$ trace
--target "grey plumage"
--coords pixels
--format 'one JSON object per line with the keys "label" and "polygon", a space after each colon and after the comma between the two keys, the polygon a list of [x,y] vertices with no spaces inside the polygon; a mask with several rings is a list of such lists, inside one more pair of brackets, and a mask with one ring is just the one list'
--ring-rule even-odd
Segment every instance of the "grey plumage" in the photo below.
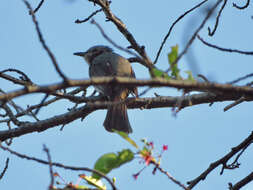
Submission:
{"label": "grey plumage", "polygon": [[[90,77],[116,76],[126,77],[130,77],[135,78],[134,72],[129,61],[118,54],[114,53],[112,49],[106,46],[95,46],[84,52],[75,53],[75,55],[82,56],[86,61],[89,65],[89,73]],[[132,133],[132,129],[130,125],[127,113],[127,107],[124,101],[131,92],[138,96],[137,88],[127,88],[123,86],[119,85],[110,86],[108,85],[95,85],[96,90],[107,97],[111,101],[115,103],[108,107],[107,115],[104,122],[104,126],[106,130],[112,132],[113,129],[121,131],[128,133]]]}

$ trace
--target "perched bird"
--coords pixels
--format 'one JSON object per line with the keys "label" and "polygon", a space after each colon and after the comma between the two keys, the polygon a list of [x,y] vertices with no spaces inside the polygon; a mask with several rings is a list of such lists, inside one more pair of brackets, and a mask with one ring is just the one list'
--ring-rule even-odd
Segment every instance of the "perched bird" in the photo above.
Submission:
{"label": "perched bird", "polygon": [[[133,70],[129,61],[123,57],[115,53],[114,53],[112,49],[106,46],[99,45],[92,47],[85,52],[78,52],[73,54],[75,55],[83,57],[89,66],[89,74],[90,78],[95,77],[109,77],[114,76],[135,78],[135,74]],[[103,125],[107,131],[112,132],[113,129],[127,133],[131,133],[132,129],[129,122],[127,111],[127,107],[124,100],[128,97],[129,93],[133,93],[138,96],[137,87],[128,88],[121,85],[96,85],[95,89],[103,95],[107,97],[111,101],[116,104],[108,106],[107,114]]]}

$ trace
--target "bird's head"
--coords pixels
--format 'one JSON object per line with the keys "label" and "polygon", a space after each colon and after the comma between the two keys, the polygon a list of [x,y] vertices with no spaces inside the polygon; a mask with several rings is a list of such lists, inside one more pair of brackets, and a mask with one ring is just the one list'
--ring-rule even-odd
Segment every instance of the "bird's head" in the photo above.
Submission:
{"label": "bird's head", "polygon": [[85,52],[77,52],[73,54],[79,56],[80,56],[84,58],[89,65],[95,57],[103,53],[108,52],[113,52],[113,51],[110,47],[101,45],[97,45],[99,46],[94,46],[90,48]]}

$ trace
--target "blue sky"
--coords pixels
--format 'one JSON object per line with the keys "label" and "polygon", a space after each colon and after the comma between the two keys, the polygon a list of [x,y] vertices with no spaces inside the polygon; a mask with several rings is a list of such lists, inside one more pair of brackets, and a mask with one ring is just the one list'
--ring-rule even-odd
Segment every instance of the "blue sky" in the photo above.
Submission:
{"label": "blue sky", "polygon": [[[131,136],[141,146],[140,139],[145,138],[154,142],[158,151],[163,144],[168,144],[168,150],[163,156],[162,167],[183,183],[196,177],[208,167],[210,163],[219,159],[250,134],[252,127],[250,122],[252,103],[247,101],[226,112],[222,109],[231,102],[216,103],[210,107],[207,104],[185,108],[174,117],[171,108],[144,110],[137,109],[128,111],[131,124],[134,132]],[[92,167],[99,156],[105,153],[119,151],[125,148],[135,150],[118,136],[105,131],[102,125],[106,111],[96,111],[91,114],[82,122],[78,120],[66,126],[63,131],[59,131],[60,127],[53,128],[42,133],[34,133],[14,139],[11,148],[21,153],[40,158],[46,159],[46,155],[42,150],[42,145],[46,144],[50,150],[53,161],[62,163],[67,165]],[[102,44],[111,46],[102,36],[96,27],[90,23],[74,24],[75,19],[81,19],[85,18],[99,8],[85,0],[60,0],[46,1],[36,15],[39,25],[48,45],[55,55],[62,71],[69,77],[75,79],[88,79],[88,67],[84,60],[73,56],[73,52],[86,50],[93,45]],[[49,58],[39,42],[31,19],[22,0],[2,1],[0,8],[0,20],[1,24],[0,39],[1,61],[0,70],[11,68],[19,69],[24,72],[37,84],[52,84],[61,80],[55,70]],[[164,36],[173,22],[183,13],[200,2],[195,0],[167,1],[114,1],[111,6],[112,11],[123,21],[141,45],[145,45],[148,54],[153,61]],[[192,62],[198,66],[197,73],[201,73],[213,81],[224,83],[250,73],[253,69],[252,57],[238,54],[225,53],[206,47],[196,40],[186,56],[179,62],[179,66],[182,71],[191,70]],[[252,4],[245,10],[241,11],[232,7],[230,0],[222,15],[219,25],[214,37],[207,37],[207,26],[213,28],[215,21],[214,15],[199,34],[208,41],[224,47],[252,51]],[[47,166],[20,159],[0,151],[0,167],[9,155],[10,163],[7,172],[0,184],[0,189],[13,189],[20,188],[28,190],[36,189],[41,190],[47,188],[50,178]],[[108,177],[117,177],[116,186],[120,189],[144,189],[165,188],[181,189],[159,172],[153,177],[151,167],[144,170],[136,181],[131,176],[143,167],[136,158],[134,161],[111,172]],[[164,69],[168,67],[167,54],[172,46],[178,44],[180,52],[204,17],[203,10],[198,10],[188,15],[176,25],[164,48],[157,64],[159,68]],[[253,156],[250,146],[241,159],[241,166],[238,170],[226,171],[220,176],[220,167],[210,174],[205,181],[199,183],[195,189],[200,190],[226,189],[228,181],[234,183],[250,173],[253,169],[251,162]],[[130,45],[118,31],[112,23],[104,22],[104,13],[99,13],[94,18],[114,41],[125,47]],[[39,118],[43,119],[65,112],[70,105],[67,101],[61,101],[47,109],[41,110]],[[43,95],[30,95],[23,98],[15,98],[16,102],[24,106],[39,103]],[[182,95],[176,90],[167,88],[151,90],[146,96],[150,97],[154,96],[154,92],[164,96]],[[67,181],[76,182],[79,173],[54,168]],[[137,63],[132,64],[138,78],[149,78],[147,70]],[[20,88],[0,79],[1,88],[8,91]],[[36,7],[40,1],[31,1],[32,6]],[[126,57],[130,56],[115,49],[116,52]],[[1,130],[6,129],[6,125],[0,124]],[[252,188],[250,183],[244,190]]]}

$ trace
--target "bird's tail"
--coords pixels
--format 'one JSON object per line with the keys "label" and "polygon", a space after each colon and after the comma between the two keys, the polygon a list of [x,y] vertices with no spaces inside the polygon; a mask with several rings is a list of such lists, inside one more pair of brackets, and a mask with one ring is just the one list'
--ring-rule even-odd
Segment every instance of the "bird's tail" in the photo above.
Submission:
{"label": "bird's tail", "polygon": [[[127,111],[127,107],[125,103],[118,103],[120,104],[113,105],[108,107],[108,109],[106,117],[104,122],[104,126],[107,131],[112,132],[113,130],[113,129],[127,133],[132,133],[132,129],[129,122]],[[118,101],[120,100],[116,100],[114,101]],[[119,97],[118,99],[120,99]]]}

